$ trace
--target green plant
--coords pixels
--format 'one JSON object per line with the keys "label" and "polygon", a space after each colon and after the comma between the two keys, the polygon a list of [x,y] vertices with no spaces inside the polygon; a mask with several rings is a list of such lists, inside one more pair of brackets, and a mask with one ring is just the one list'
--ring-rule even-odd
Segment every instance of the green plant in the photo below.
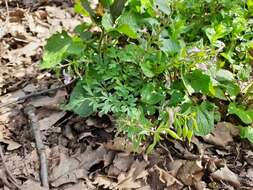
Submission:
{"label": "green plant", "polygon": [[[136,147],[143,141],[152,136],[154,140],[147,149],[149,153],[159,141],[164,138],[186,139],[190,140],[193,135],[207,135],[213,131],[214,123],[221,119],[220,107],[214,102],[222,102],[224,107],[229,104],[228,113],[237,115],[247,125],[252,123],[253,118],[252,114],[244,115],[252,112],[243,110],[235,105],[244,106],[241,96],[245,95],[249,98],[250,93],[244,93],[241,89],[241,84],[250,79],[251,68],[249,64],[252,59],[249,49],[253,48],[252,36],[252,1],[236,0],[172,0],[168,1],[158,0],[101,0],[95,9],[91,8],[88,0],[76,0],[75,10],[85,16],[90,16],[92,22],[79,25],[71,35],[64,32],[53,35],[47,42],[41,66],[44,69],[53,69],[58,72],[63,68],[72,76],[80,76],[80,79],[73,90],[68,103],[63,108],[72,111],[82,116],[86,117],[94,113],[105,114],[113,114],[117,119],[119,130],[132,139]],[[252,133],[243,128],[243,138],[252,139]]]}

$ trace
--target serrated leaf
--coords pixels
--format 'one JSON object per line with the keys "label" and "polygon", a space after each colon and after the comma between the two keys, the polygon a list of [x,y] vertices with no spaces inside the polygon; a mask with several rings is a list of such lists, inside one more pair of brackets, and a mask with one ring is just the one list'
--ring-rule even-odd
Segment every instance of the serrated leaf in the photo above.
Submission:
{"label": "serrated leaf", "polygon": [[246,110],[241,106],[239,106],[232,102],[232,103],[229,104],[228,110],[228,114],[234,114],[238,116],[241,120],[243,122],[246,124],[251,124],[253,121],[251,116],[251,112],[250,112]]}
{"label": "serrated leaf", "polygon": [[105,13],[102,18],[102,25],[107,32],[113,29],[114,27],[113,26],[113,22],[110,14],[109,13]]}
{"label": "serrated leaf", "polygon": [[74,7],[75,12],[83,15],[84,16],[89,16],[89,12],[87,11],[86,10],[82,5],[81,1],[80,0],[76,0]]}
{"label": "serrated leaf", "polygon": [[138,38],[137,30],[138,26],[136,19],[136,17],[133,13],[129,12],[126,12],[122,14],[117,21],[117,25],[116,30],[121,33],[126,35],[131,38],[135,39]]}
{"label": "serrated leaf", "polygon": [[51,52],[46,50],[43,55],[42,62],[40,66],[41,69],[50,69],[55,67],[60,64],[62,60],[65,56],[67,48],[67,46],[64,48],[63,48],[56,52]]}
{"label": "serrated leaf", "polygon": [[196,115],[197,129],[196,128],[194,132],[196,135],[203,136],[210,134],[213,131],[214,127],[214,112],[215,108],[214,104],[212,104],[208,102],[202,102],[201,105],[195,107],[196,111]]}
{"label": "serrated leaf", "polygon": [[162,101],[165,97],[162,93],[162,91],[156,87],[156,85],[152,83],[148,83],[150,84],[147,84],[142,88],[141,93],[141,101],[145,103],[153,105],[158,103]]}
{"label": "serrated leaf", "polygon": [[154,71],[153,73],[152,63],[149,61],[147,61],[141,64],[142,73],[143,71],[144,75],[150,78],[154,77],[155,75]]}
{"label": "serrated leaf", "polygon": [[223,80],[227,81],[225,80],[229,81],[233,81],[234,79],[234,74],[229,71],[224,69],[221,69],[217,71],[216,76],[219,81],[225,81]]}
{"label": "serrated leaf", "polygon": [[137,32],[129,25],[127,24],[122,24],[118,26],[116,30],[121,33],[126,35],[131,38],[135,39],[138,38]]}
{"label": "serrated leaf", "polygon": [[82,117],[86,117],[92,114],[94,110],[93,109],[93,105],[92,107],[90,100],[89,102],[89,97],[87,92],[82,86],[82,81],[79,81],[76,85],[72,91],[68,104],[64,106],[64,109],[72,111],[74,111],[74,112]]}
{"label": "serrated leaf", "polygon": [[163,39],[165,38],[161,39],[161,45],[160,49],[165,52],[171,54],[179,53],[181,49],[179,42],[176,41],[171,39]]}
{"label": "serrated leaf", "polygon": [[169,15],[171,14],[170,5],[170,1],[166,0],[156,0],[155,2],[155,6],[164,13],[164,14]]}
{"label": "serrated leaf", "polygon": [[253,128],[249,126],[247,127],[241,127],[240,130],[240,136],[241,138],[245,138],[248,139],[252,144],[253,142]]}
{"label": "serrated leaf", "polygon": [[40,66],[43,69],[48,69],[53,68],[59,64],[65,57],[67,50],[70,45],[72,41],[71,37],[64,31],[65,32],[55,34],[50,37],[47,41],[47,44],[46,44],[44,53],[42,58],[42,62]]}
{"label": "serrated leaf", "polygon": [[187,90],[188,90],[189,94],[196,93],[202,93],[208,95],[213,94],[211,95],[215,95],[215,90],[213,86],[211,81],[210,76],[209,76],[205,74],[200,70],[197,69],[193,71],[194,72],[188,74],[183,77],[184,78],[184,82]]}

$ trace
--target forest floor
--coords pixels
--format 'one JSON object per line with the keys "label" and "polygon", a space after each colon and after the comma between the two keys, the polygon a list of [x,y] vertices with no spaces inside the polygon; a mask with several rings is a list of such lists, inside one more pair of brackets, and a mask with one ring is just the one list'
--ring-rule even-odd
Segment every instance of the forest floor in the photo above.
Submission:
{"label": "forest floor", "polygon": [[[39,70],[39,64],[46,40],[51,35],[62,30],[73,31],[74,27],[87,19],[74,14],[73,3],[69,0],[62,1],[58,0],[35,1],[31,0],[11,0],[7,5],[5,1],[0,1],[0,147],[0,189],[7,190],[11,189],[39,190],[48,189],[45,187],[41,187],[40,160],[37,153],[34,134],[31,128],[33,124],[32,119],[39,125],[40,136],[45,147],[41,151],[46,154],[50,189],[72,190],[115,189],[161,190],[194,189],[198,190],[211,189],[253,189],[253,147],[248,141],[239,139],[238,130],[233,124],[224,122],[218,123],[213,133],[202,138],[195,136],[190,144],[182,142],[165,140],[158,144],[153,152],[149,155],[145,155],[143,148],[137,153],[133,151],[133,145],[124,137],[116,134],[116,130],[111,117],[105,117],[94,116],[87,118],[81,118],[71,113],[62,111],[58,105],[66,100],[73,84],[57,89],[64,84],[61,79],[56,78],[51,72]],[[34,115],[29,117],[25,111],[27,107],[32,105],[36,109]],[[38,95],[33,92],[46,90],[51,88],[55,90]],[[34,95],[15,101],[30,93]]]}

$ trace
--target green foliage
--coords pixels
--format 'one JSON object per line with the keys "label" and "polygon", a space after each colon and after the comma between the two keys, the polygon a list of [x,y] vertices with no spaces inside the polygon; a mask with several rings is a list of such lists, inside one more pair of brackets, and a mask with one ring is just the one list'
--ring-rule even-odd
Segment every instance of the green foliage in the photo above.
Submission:
{"label": "green foliage", "polygon": [[[75,5],[76,12],[91,17],[92,23],[84,23],[76,27],[73,34],[68,34],[64,32],[56,34],[49,38],[46,46],[41,67],[45,69],[53,69],[59,72],[63,67],[70,75],[82,77],[72,92],[68,103],[63,108],[67,110],[71,110],[80,115],[86,117],[94,113],[105,114],[112,114],[116,117],[119,130],[126,134],[133,142],[136,147],[151,136],[154,140],[147,149],[149,153],[161,139],[170,138],[190,141],[193,135],[207,135],[213,131],[215,122],[219,121],[220,117],[219,108],[214,102],[224,101],[229,105],[227,113],[237,115],[247,126],[253,122],[252,111],[247,109],[240,97],[249,98],[253,85],[243,90],[239,86],[250,79],[252,55],[253,44],[252,39],[253,35],[251,22],[252,12],[252,1],[232,0],[173,0],[169,1],[157,0],[102,0],[94,11],[86,0],[78,0]],[[252,140],[251,129],[242,128],[241,136]],[[95,32],[91,32],[95,26],[99,29]]]}

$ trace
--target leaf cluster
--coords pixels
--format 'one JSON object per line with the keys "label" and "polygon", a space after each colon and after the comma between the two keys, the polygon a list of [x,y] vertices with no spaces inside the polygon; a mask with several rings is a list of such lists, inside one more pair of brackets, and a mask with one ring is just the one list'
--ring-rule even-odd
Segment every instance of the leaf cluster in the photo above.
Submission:
{"label": "leaf cluster", "polygon": [[[48,40],[41,65],[42,69],[53,69],[57,72],[66,71],[73,76],[81,76],[72,92],[69,101],[64,108],[85,117],[95,113],[104,114],[113,114],[117,119],[119,130],[127,134],[137,147],[143,141],[152,137],[153,141],[147,149],[149,153],[162,138],[186,139],[190,141],[193,135],[207,135],[213,131],[215,123],[229,114],[237,115],[243,125],[241,134],[242,138],[248,138],[252,143],[252,127],[246,127],[253,122],[253,112],[247,103],[252,91],[251,85],[242,90],[242,84],[251,79],[251,68],[253,44],[252,40],[253,34],[252,28],[253,4],[252,0],[164,0],[101,0],[94,8],[87,0],[76,0],[75,11],[91,18],[91,22],[82,24],[76,27],[73,35],[65,32],[55,34]],[[225,108],[225,114],[220,110]]]}

